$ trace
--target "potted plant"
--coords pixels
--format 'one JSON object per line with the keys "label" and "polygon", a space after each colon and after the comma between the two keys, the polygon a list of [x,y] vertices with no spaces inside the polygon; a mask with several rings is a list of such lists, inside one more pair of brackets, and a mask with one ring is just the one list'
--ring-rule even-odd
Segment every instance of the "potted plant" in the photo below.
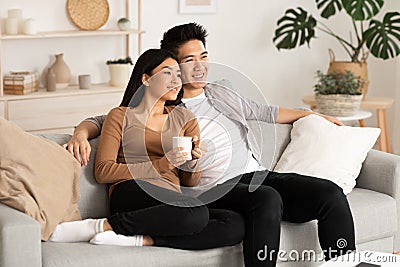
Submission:
{"label": "potted plant", "polygon": [[109,82],[111,86],[122,87],[126,87],[130,78],[133,63],[131,58],[129,57],[125,57],[127,58],[122,58],[115,60],[110,60],[106,61],[106,65],[107,64],[109,68],[110,78],[110,82]]}
{"label": "potted plant", "polygon": [[316,102],[320,113],[332,116],[350,116],[355,114],[359,110],[362,98],[362,87],[365,81],[360,77],[356,77],[350,70],[343,73],[330,72],[326,74],[322,73],[319,69],[316,74],[318,81],[314,86],[314,91],[316,94]]}
{"label": "potted plant", "polygon": [[380,12],[385,0],[316,0],[317,7],[320,12],[320,16],[325,19],[333,18],[336,14],[344,10],[350,18],[351,25],[348,27],[353,30],[348,39],[340,36],[321,21],[317,20],[314,16],[302,8],[288,9],[283,17],[279,19],[277,23],[278,27],[275,32],[273,40],[278,49],[292,49],[305,44],[309,45],[312,39],[316,38],[315,34],[317,30],[327,34],[337,40],[348,54],[350,58],[350,62],[336,62],[332,51],[331,54],[331,62],[328,71],[343,72],[350,70],[365,80],[363,91],[366,93],[368,82],[366,60],[368,55],[368,51],[374,56],[383,60],[396,57],[400,54],[400,12],[389,12],[384,14],[382,22],[373,18]]}

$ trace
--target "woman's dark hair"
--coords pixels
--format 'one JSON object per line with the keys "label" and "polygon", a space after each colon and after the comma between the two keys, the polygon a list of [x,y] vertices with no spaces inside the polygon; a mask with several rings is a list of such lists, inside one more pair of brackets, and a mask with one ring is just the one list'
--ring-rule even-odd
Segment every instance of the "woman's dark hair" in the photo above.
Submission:
{"label": "woman's dark hair", "polygon": [[183,44],[191,40],[198,40],[202,42],[205,48],[206,46],[206,42],[207,32],[205,28],[201,25],[196,23],[187,23],[189,24],[184,24],[176,26],[170,29],[164,33],[163,38],[160,43],[160,48],[165,49],[172,52],[177,55],[179,47]]}
{"label": "woman's dark hair", "polygon": [[[143,86],[142,79],[143,74],[152,75],[152,71],[158,66],[166,59],[171,58],[178,62],[177,58],[174,54],[167,50],[163,49],[149,49],[139,56],[137,60],[133,70],[128,84],[125,91],[120,107],[135,107],[139,105],[144,95],[145,90],[145,86]],[[180,103],[183,93],[182,95],[182,89],[176,100],[172,101],[166,101],[165,105],[176,105]]]}

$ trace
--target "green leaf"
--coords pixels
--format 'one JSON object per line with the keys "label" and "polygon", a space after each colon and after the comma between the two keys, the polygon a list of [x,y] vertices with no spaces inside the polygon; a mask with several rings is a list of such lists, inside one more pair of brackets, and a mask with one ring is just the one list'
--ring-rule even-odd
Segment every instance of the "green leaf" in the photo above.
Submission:
{"label": "green leaf", "polygon": [[363,34],[363,38],[366,42],[367,47],[374,56],[385,60],[389,58],[394,58],[400,54],[400,12],[388,12],[384,17],[382,22],[375,20],[371,20],[369,27]]}
{"label": "green leaf", "polygon": [[321,15],[322,17],[327,19],[332,16],[336,14],[336,12],[338,13],[342,10],[342,6],[340,0],[316,0],[317,6],[320,11],[321,11]]}
{"label": "green leaf", "polygon": [[317,23],[314,17],[304,10],[299,7],[296,9],[288,9],[285,14],[282,18],[278,20],[278,27],[275,32],[275,37],[274,35],[273,41],[278,49],[292,49],[298,46],[302,46],[307,42],[308,46],[311,40],[311,39],[315,37],[315,28]]}
{"label": "green leaf", "polygon": [[379,12],[382,7],[384,3],[384,0],[341,0],[343,7],[350,16],[355,20],[361,21],[368,20],[373,17]]}

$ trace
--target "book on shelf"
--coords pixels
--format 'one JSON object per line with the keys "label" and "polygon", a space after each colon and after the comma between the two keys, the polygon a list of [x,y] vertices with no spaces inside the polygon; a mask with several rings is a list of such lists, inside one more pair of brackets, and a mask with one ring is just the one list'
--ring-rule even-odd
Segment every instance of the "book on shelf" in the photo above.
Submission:
{"label": "book on shelf", "polygon": [[38,91],[39,83],[39,74],[36,72],[23,71],[21,72],[11,72],[3,77],[3,86],[5,94],[15,94],[20,95],[27,94],[33,92]]}
{"label": "book on shelf", "polygon": [[5,76],[21,77],[28,77],[34,75],[34,76],[38,76],[38,72],[34,71],[10,71],[9,73],[11,74]]}
{"label": "book on shelf", "polygon": [[22,85],[31,84],[37,82],[37,80],[30,79],[22,80],[6,78],[4,78],[3,81],[4,81],[4,85]]}
{"label": "book on shelf", "polygon": [[13,89],[17,90],[30,89],[36,89],[38,88],[37,84],[33,83],[29,83],[31,84],[21,85],[10,84],[6,84],[2,87],[5,89],[13,90]]}
{"label": "book on shelf", "polygon": [[23,95],[35,92],[36,90],[33,88],[28,89],[19,90],[13,89],[4,89],[4,94],[15,95]]}
{"label": "book on shelf", "polygon": [[10,74],[3,76],[4,80],[23,81],[31,82],[35,81],[39,79],[39,74],[36,72],[22,71],[20,72],[10,72]]}

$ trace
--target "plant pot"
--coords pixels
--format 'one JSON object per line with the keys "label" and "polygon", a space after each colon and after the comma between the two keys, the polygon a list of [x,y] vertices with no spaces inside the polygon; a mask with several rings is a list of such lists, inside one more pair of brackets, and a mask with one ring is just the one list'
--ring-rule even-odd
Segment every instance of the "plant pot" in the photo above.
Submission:
{"label": "plant pot", "polygon": [[316,98],[315,96],[317,106],[320,113],[331,116],[351,116],[355,114],[360,108],[361,100],[362,102],[363,95],[347,95],[343,94],[325,95],[316,94]]}
{"label": "plant pot", "polygon": [[126,87],[129,81],[132,69],[131,65],[129,64],[109,64],[110,82],[109,82],[111,86],[119,87],[124,88]]}
{"label": "plant pot", "polygon": [[365,82],[362,88],[362,91],[363,99],[367,93],[369,84],[368,75],[367,64],[365,60],[361,62],[339,61],[335,61],[335,56],[332,50],[330,49],[329,48],[330,62],[328,72],[334,72],[339,74],[344,73],[348,70],[349,71],[353,72],[355,76],[360,76]]}

